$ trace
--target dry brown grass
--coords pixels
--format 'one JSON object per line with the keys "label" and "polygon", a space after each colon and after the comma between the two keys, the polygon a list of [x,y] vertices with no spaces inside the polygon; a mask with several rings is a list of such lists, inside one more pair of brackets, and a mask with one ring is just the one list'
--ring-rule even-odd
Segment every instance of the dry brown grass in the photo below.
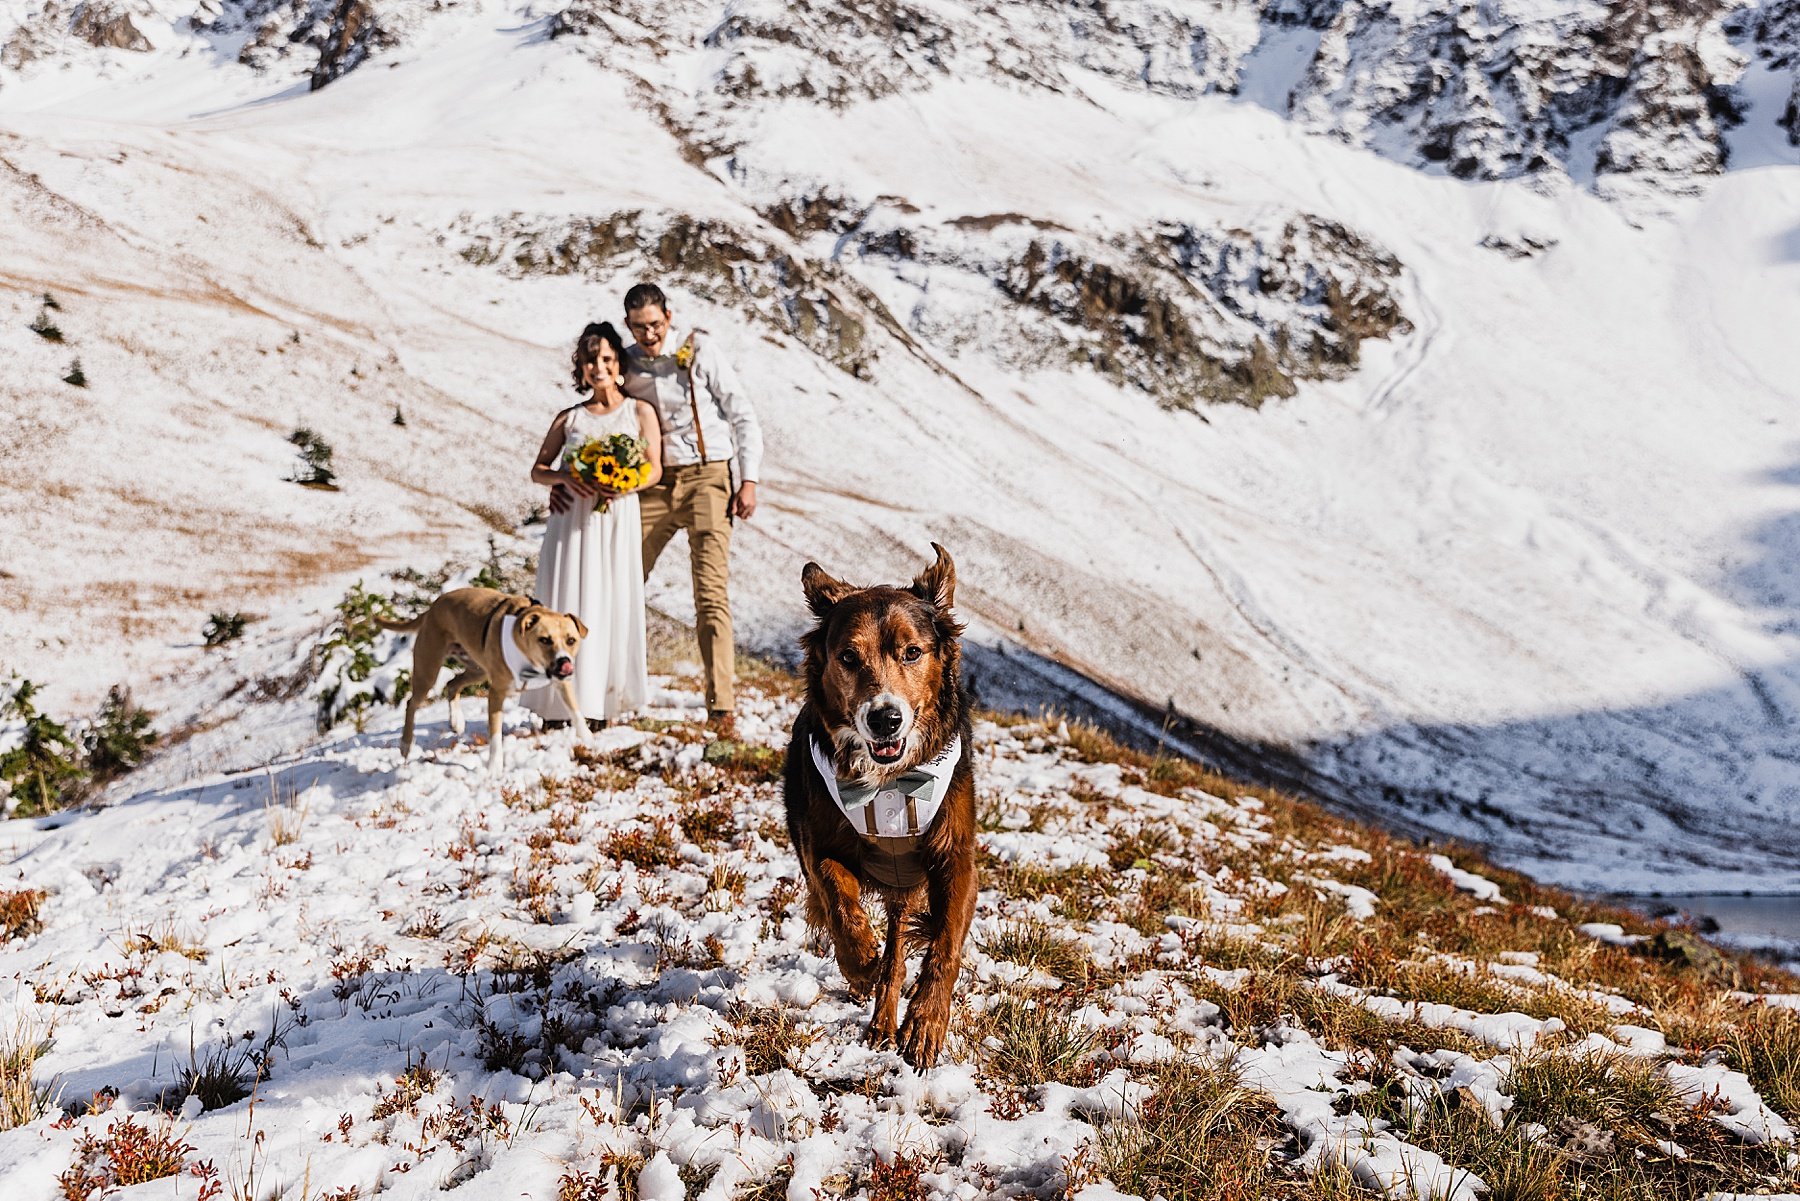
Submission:
{"label": "dry brown grass", "polygon": [[1086,981],[1093,972],[1093,962],[1087,948],[1041,920],[1030,919],[1008,923],[980,946],[981,952],[993,958],[1044,971],[1067,983],[1078,984]]}
{"label": "dry brown grass", "polygon": [[1136,1122],[1116,1122],[1103,1129],[1095,1143],[1094,1166],[1120,1191],[1146,1197],[1160,1196],[1170,1201],[1259,1201],[1317,1195],[1304,1187],[1302,1173],[1278,1161],[1276,1150],[1290,1139],[1277,1106],[1264,1095],[1244,1086],[1227,1065],[1172,1063],[1161,1068],[1147,1081],[1153,1089]]}
{"label": "dry brown grass", "polygon": [[1014,1089],[1027,1088],[1050,1082],[1086,1086],[1099,1076],[1094,1056],[1101,1044],[1098,1034],[1079,1023],[1073,1016],[1076,999],[1065,992],[1030,997],[1003,995],[973,1017],[967,1037],[976,1047],[975,1054],[985,1075]]}
{"label": "dry brown grass", "polygon": [[1536,1053],[1515,1063],[1501,1085],[1514,1104],[1498,1122],[1458,1092],[1421,1105],[1402,1102],[1411,1089],[1390,1063],[1377,1063],[1366,1113],[1394,1124],[1396,1135],[1482,1178],[1496,1201],[1586,1201],[1667,1201],[1672,1198],[1696,1199],[1720,1192],[1761,1193],[1791,1189],[1795,1175],[1785,1164],[1786,1148],[1745,1145],[1711,1120],[1711,1104],[1692,1105],[1680,1099],[1652,1063],[1596,1054]]}
{"label": "dry brown grass", "polygon": [[1084,923],[1098,917],[1105,899],[1105,874],[1092,868],[1048,869],[1031,862],[1007,863],[983,851],[981,858],[980,879],[982,886],[996,889],[1007,898],[1032,901],[1054,898],[1061,916],[1067,922]]}
{"label": "dry brown grass", "polygon": [[820,1032],[797,1024],[795,1010],[785,1006],[761,1006],[735,1001],[725,1012],[725,1017],[743,1043],[746,1071],[749,1075],[762,1075],[784,1068],[797,1068],[798,1056],[817,1040]]}
{"label": "dry brown grass", "polygon": [[28,937],[41,929],[40,912],[47,895],[44,891],[33,889],[0,890],[0,942]]}
{"label": "dry brown grass", "polygon": [[37,1060],[50,1046],[49,1033],[21,1015],[10,1030],[0,1037],[0,1132],[28,1124],[49,1111],[55,1105],[57,1089],[54,1084],[39,1083],[35,1074]]}
{"label": "dry brown grass", "polygon": [[601,841],[601,852],[616,861],[629,861],[645,869],[670,866],[678,861],[677,848],[670,825],[664,821],[656,821],[647,826],[641,825],[632,829],[614,831]]}
{"label": "dry brown grass", "polygon": [[123,947],[127,954],[150,956],[157,953],[173,952],[195,962],[204,962],[209,956],[208,949],[175,923],[172,918],[160,923],[133,931],[127,935]]}
{"label": "dry brown grass", "polygon": [[1698,1052],[1718,1050],[1732,1067],[1746,1074],[1767,1103],[1792,1124],[1800,1125],[1800,1012],[1756,1002],[1745,1003],[1717,993],[1696,1003],[1684,997],[1685,1004],[1671,1004],[1659,1009],[1656,1014],[1669,1041]]}

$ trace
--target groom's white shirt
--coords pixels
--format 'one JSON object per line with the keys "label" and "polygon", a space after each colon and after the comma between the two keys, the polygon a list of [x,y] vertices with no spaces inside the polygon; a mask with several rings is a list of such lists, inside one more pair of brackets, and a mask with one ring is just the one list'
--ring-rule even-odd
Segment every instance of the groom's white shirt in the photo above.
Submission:
{"label": "groom's white shirt", "polygon": [[678,366],[675,353],[688,339],[690,330],[671,329],[663,342],[664,353],[653,358],[638,344],[627,346],[626,392],[634,398],[650,402],[657,410],[663,432],[663,462],[666,467],[701,463],[700,437],[695,434],[693,414],[697,406],[709,460],[732,459],[734,480],[738,483],[758,480],[762,455],[762,435],[754,410],[715,341],[702,331],[695,340],[695,404],[691,403],[687,389],[687,372]]}

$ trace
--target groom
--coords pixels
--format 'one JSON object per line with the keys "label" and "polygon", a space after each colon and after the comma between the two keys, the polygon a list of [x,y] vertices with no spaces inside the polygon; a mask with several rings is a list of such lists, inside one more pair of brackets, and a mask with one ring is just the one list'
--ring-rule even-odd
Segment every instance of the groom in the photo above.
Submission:
{"label": "groom", "polygon": [[[668,299],[654,283],[639,283],[625,297],[626,323],[636,343],[626,350],[623,389],[632,398],[649,402],[657,410],[663,434],[661,483],[639,492],[645,577],[678,529],[687,533],[709,725],[725,738],[735,734],[735,647],[728,593],[728,556],[732,520],[754,515],[763,442],[756,416],[731,367],[702,330],[676,330]],[[552,496],[552,507],[560,510],[562,497]]]}

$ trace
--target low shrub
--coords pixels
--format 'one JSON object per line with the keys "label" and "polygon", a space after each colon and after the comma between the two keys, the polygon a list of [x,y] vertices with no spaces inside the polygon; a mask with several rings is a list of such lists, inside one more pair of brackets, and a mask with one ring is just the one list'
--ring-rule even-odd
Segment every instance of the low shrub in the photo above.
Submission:
{"label": "low shrub", "polygon": [[217,612],[210,615],[203,631],[205,647],[216,648],[242,637],[249,619],[244,613],[235,612]]}
{"label": "low shrub", "polygon": [[329,444],[315,431],[307,427],[298,427],[290,434],[287,440],[296,447],[306,471],[289,477],[292,482],[319,487],[335,487],[335,475],[331,468],[333,451]]}
{"label": "low shrub", "polygon": [[113,686],[95,717],[82,734],[82,743],[87,759],[87,768],[97,783],[112,779],[138,766],[159,737],[151,727],[153,714],[133,702],[129,689],[123,686]]}
{"label": "low shrub", "polygon": [[24,889],[20,890],[0,890],[0,943],[30,936],[41,928],[39,917],[41,906],[47,895],[41,890]]}
{"label": "low shrub", "polygon": [[314,653],[323,687],[318,695],[317,726],[322,733],[349,719],[360,731],[370,708],[378,704],[397,704],[410,693],[410,671],[387,662],[381,653],[385,639],[395,637],[377,625],[376,616],[388,616],[394,606],[387,596],[367,590],[359,580],[338,604],[335,618]]}
{"label": "low shrub", "polygon": [[196,1148],[185,1142],[167,1118],[152,1127],[139,1125],[134,1116],[128,1115],[111,1123],[102,1138],[85,1132],[77,1144],[74,1161],[57,1182],[68,1201],[84,1201],[116,1188],[125,1188],[173,1176],[190,1167],[187,1158]]}
{"label": "low shrub", "polygon": [[35,698],[39,687],[30,680],[19,680],[5,704],[0,709],[0,773],[0,780],[7,785],[6,806],[12,816],[39,816],[56,810],[78,799],[89,776],[75,739],[63,724],[36,709]]}

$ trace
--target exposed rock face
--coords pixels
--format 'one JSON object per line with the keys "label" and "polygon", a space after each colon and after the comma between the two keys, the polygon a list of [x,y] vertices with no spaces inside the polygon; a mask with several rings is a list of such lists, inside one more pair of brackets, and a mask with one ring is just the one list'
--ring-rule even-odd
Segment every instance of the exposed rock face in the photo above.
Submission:
{"label": "exposed rock face", "polygon": [[[1401,270],[1396,259],[1335,224],[1304,215],[1266,233],[1172,223],[1099,239],[1011,214],[966,217],[938,227],[910,226],[878,213],[846,240],[843,255],[857,258],[857,275],[886,298],[906,297],[904,323],[924,341],[956,350],[978,347],[1022,370],[1069,363],[1083,365],[1174,408],[1221,402],[1251,405],[1294,394],[1296,379],[1340,377],[1356,366],[1361,341],[1411,329],[1389,287]],[[985,288],[992,296],[982,324],[972,328],[961,300],[945,308],[934,296],[966,297]]]}
{"label": "exposed rock face", "polygon": [[515,218],[509,221],[463,222],[463,259],[478,265],[492,265],[512,276],[577,274],[601,281],[648,263],[665,279],[678,280],[685,289],[716,302],[739,308],[749,316],[790,335],[851,376],[871,376],[877,354],[867,335],[872,320],[891,320],[876,300],[833,266],[794,255],[753,232],[718,221],[697,220],[681,215],[628,211],[597,219]]}
{"label": "exposed rock face", "polygon": [[90,2],[81,4],[75,11],[69,28],[73,35],[96,47],[121,49],[139,52],[149,52],[154,48],[132,21],[131,15],[104,4]]}
{"label": "exposed rock face", "polygon": [[[984,78],[1006,86],[1082,94],[1099,76],[1111,86],[1182,96],[1239,92],[1257,71],[1280,71],[1276,89],[1295,119],[1405,162],[1470,179],[1564,179],[1608,193],[1638,183],[1662,191],[1689,192],[1726,165],[1725,133],[1742,106],[1734,92],[1743,65],[1722,31],[1749,31],[1756,55],[1792,65],[1800,22],[1795,0],[980,0],[950,5],[923,0],[546,0],[549,36],[586,45],[603,68],[637,78],[646,103],[691,145],[696,160],[732,153],[755,135],[756,116],[774,101],[838,105]],[[457,8],[447,0],[194,0],[193,26],[219,32],[246,32],[239,61],[260,70],[290,69],[322,87],[403,38],[412,25]],[[105,0],[58,12],[56,0],[26,0],[36,8],[0,30],[0,63],[16,69],[51,53],[65,29],[100,45],[148,49],[141,31]],[[1298,82],[1257,55],[1273,38],[1302,49]],[[1800,145],[1799,80],[1782,121]]]}
{"label": "exposed rock face", "polygon": [[1774,0],[1757,9],[1740,31],[1752,40],[1754,52],[1772,68],[1788,74],[1791,80],[1785,105],[1778,118],[1779,124],[1786,130],[1788,143],[1800,148],[1800,0]]}
{"label": "exposed rock face", "polygon": [[275,71],[284,66],[306,76],[316,91],[367,61],[375,53],[399,45],[407,29],[433,11],[455,7],[450,3],[435,3],[429,8],[396,0],[230,0],[197,13],[190,20],[196,28],[213,33],[248,32],[238,52],[238,62],[259,71]]}
{"label": "exposed rock face", "polygon": [[1615,182],[1605,177],[1630,176],[1674,193],[1697,191],[1703,178],[1721,172],[1727,163],[1724,130],[1740,118],[1727,90],[1714,81],[1727,69],[1734,79],[1743,67],[1720,38],[1719,45],[1707,47],[1725,66],[1709,62],[1701,46],[1657,35],[1647,39],[1633,70],[1628,89],[1598,150],[1594,169],[1604,184]]}
{"label": "exposed rock face", "polygon": [[320,59],[311,76],[311,88],[316,91],[353,69],[367,59],[372,49],[392,44],[392,38],[381,28],[375,12],[368,0],[340,0],[334,11],[321,48]]}
{"label": "exposed rock face", "polygon": [[[943,224],[915,224],[904,210],[890,204],[860,207],[821,195],[786,202],[765,214],[772,226],[818,252],[816,257],[785,250],[776,239],[718,222],[630,211],[599,220],[520,220],[467,225],[463,258],[515,274],[581,274],[602,281],[645,264],[702,295],[727,302],[804,343],[841,369],[860,377],[874,376],[883,347],[915,353],[922,344],[951,355],[977,351],[1021,370],[1083,366],[1176,408],[1223,402],[1251,405],[1294,394],[1296,379],[1340,377],[1356,366],[1361,341],[1411,329],[1389,287],[1400,272],[1399,262],[1337,224],[1303,216],[1268,234],[1171,224],[1111,239],[1092,238],[1010,214],[969,217]],[[980,307],[981,320],[970,320],[970,295]]]}
{"label": "exposed rock face", "polygon": [[[1682,189],[1724,165],[1722,129],[1733,111],[1728,94],[1742,67],[1724,39],[1720,21],[1735,6],[1731,0],[1616,0],[1610,3],[1535,4],[1529,0],[1412,4],[1348,1],[1327,28],[1316,57],[1293,98],[1293,115],[1400,159],[1437,163],[1459,178],[1501,179],[1549,171],[1571,175],[1639,173]],[[1600,148],[1593,161],[1584,161],[1588,137],[1600,133]]]}
{"label": "exposed rock face", "polygon": [[27,12],[9,29],[0,24],[0,67],[18,70],[36,61],[53,57],[67,37],[99,49],[118,49],[141,53],[151,52],[156,48],[137,26],[129,12],[99,0],[64,7],[53,0],[46,0],[35,12]]}

